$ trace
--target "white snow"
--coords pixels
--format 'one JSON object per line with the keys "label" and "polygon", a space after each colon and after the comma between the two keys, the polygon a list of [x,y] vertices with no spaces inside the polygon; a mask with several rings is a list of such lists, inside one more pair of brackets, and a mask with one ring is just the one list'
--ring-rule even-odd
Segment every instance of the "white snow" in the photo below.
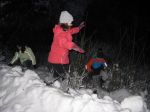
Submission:
{"label": "white snow", "polygon": [[133,112],[146,112],[145,108],[146,109],[147,108],[145,103],[142,98],[143,97],[137,96],[131,96],[129,97],[124,99],[121,103],[122,108],[128,108]]}
{"label": "white snow", "polygon": [[[0,112],[149,112],[149,111],[145,102],[141,96],[129,96],[128,94],[126,98],[122,97],[121,98],[122,101],[117,101],[116,95],[114,98],[116,99],[113,99],[113,95],[107,95],[101,98],[100,98],[95,94],[93,94],[91,90],[84,90],[86,89],[79,90],[69,89],[69,93],[63,92],[60,88],[60,84],[61,83],[57,82],[51,87],[46,85],[39,77],[37,73],[31,70],[27,70],[24,72],[22,72],[20,67],[16,67],[12,68],[5,65],[0,65]],[[121,92],[118,93],[122,94]]]}

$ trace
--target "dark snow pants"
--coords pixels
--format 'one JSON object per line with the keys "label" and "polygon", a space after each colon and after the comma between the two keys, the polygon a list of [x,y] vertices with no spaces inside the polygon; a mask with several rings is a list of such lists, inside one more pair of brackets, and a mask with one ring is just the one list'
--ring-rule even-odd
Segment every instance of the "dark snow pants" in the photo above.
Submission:
{"label": "dark snow pants", "polygon": [[31,60],[27,60],[23,62],[22,66],[25,67],[29,68],[33,68],[32,61]]}
{"label": "dark snow pants", "polygon": [[54,64],[50,63],[48,66],[48,67],[51,71],[52,68],[54,72],[53,77],[55,78],[60,77],[64,79],[66,77],[66,73],[68,73],[69,67],[69,65],[67,64]]}
{"label": "dark snow pants", "polygon": [[27,60],[25,61],[21,64],[20,60],[18,60],[13,64],[15,65],[19,65],[26,68],[31,69],[33,68],[32,61],[31,60]]}
{"label": "dark snow pants", "polygon": [[93,76],[94,77],[98,80],[95,82],[97,82],[100,87],[101,87],[104,82],[104,79],[103,81],[101,74],[100,76],[100,72],[104,69],[102,68],[98,68],[96,69],[92,68],[93,71],[89,73],[88,72],[87,80],[88,82],[92,82],[96,80],[93,80]]}

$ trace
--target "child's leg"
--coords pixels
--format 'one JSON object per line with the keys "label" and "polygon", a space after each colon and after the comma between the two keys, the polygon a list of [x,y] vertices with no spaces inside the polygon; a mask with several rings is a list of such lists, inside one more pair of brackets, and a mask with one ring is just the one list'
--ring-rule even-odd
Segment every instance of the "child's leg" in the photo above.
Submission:
{"label": "child's leg", "polygon": [[100,67],[101,68],[93,69],[93,75],[92,73],[93,79],[93,83],[94,87],[101,87],[103,83],[101,75],[100,75],[102,68]]}
{"label": "child's leg", "polygon": [[32,61],[30,60],[25,60],[27,61],[23,62],[22,66],[24,67],[31,68],[32,66]]}
{"label": "child's leg", "polygon": [[67,71],[68,73],[69,65],[67,64],[62,64],[64,65],[60,64],[51,64],[54,71],[54,73],[53,77],[55,78],[60,76],[60,77],[64,78],[66,73]]}

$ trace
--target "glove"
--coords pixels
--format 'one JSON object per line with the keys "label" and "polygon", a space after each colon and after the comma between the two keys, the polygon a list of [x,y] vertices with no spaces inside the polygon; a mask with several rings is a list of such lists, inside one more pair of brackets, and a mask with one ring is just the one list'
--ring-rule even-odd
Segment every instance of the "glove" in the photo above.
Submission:
{"label": "glove", "polygon": [[33,65],[33,68],[36,69],[38,67],[35,65]]}
{"label": "glove", "polygon": [[85,51],[81,49],[79,51],[80,53],[84,53]]}
{"label": "glove", "polygon": [[106,62],[105,61],[104,65],[106,68],[108,66]]}
{"label": "glove", "polygon": [[9,63],[8,66],[13,66],[13,64]]}
{"label": "glove", "polygon": [[84,53],[85,51],[78,47],[76,47],[74,48],[72,49],[81,53]]}

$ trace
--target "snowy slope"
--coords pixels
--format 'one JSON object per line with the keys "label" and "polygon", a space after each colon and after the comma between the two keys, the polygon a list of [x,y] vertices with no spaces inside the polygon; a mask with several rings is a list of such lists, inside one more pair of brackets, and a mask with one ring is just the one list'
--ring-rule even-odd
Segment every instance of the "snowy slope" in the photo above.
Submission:
{"label": "snowy slope", "polygon": [[87,90],[81,90],[75,91],[77,90],[70,89],[70,93],[66,93],[59,89],[55,87],[50,87],[46,86],[36,73],[34,71],[28,70],[24,72],[22,72],[20,67],[16,67],[12,68],[4,65],[0,65],[0,112],[149,112],[143,99],[139,96],[131,96],[128,98],[126,98],[120,103],[115,100],[114,100],[109,96],[104,96],[103,98],[99,99],[96,94],[92,94]]}

